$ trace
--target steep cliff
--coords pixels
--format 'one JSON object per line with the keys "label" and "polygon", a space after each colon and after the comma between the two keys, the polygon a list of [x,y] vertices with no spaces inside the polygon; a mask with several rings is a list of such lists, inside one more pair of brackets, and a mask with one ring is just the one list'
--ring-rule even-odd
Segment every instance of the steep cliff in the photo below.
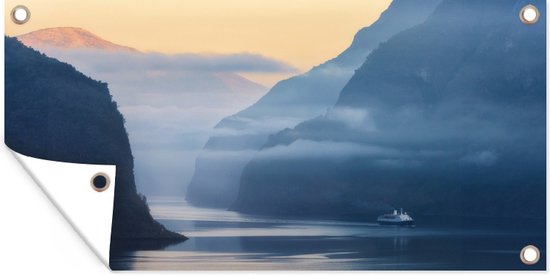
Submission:
{"label": "steep cliff", "polygon": [[353,74],[354,70],[360,66],[372,50],[395,34],[419,24],[424,21],[441,0],[425,0],[421,1],[395,0],[374,24],[360,30],[356,35],[350,47],[337,57],[322,64],[305,73],[280,82],[273,87],[268,93],[252,106],[232,116],[223,119],[216,127],[216,133],[210,137],[201,155],[197,158],[195,172],[187,192],[187,200],[194,204],[212,207],[227,207],[236,199],[240,179],[243,168],[266,141],[268,136],[289,127],[293,127],[300,122],[322,114],[335,103],[341,90]]}
{"label": "steep cliff", "polygon": [[419,215],[434,215],[532,217],[545,217],[545,151],[546,133],[545,1],[533,1],[543,13],[539,24],[525,25],[518,18],[519,10],[528,2],[515,0],[497,1],[468,0],[449,1],[442,3],[425,23],[396,35],[372,53],[343,89],[336,105],[325,114],[273,135],[244,170],[238,199],[232,209],[247,213],[305,216],[364,220],[394,207],[403,207]]}
{"label": "steep cliff", "polygon": [[114,246],[117,239],[162,239],[185,240],[184,236],[169,231],[153,219],[149,212],[145,197],[138,194],[134,183],[133,158],[124,124],[124,118],[117,109],[117,104],[112,99],[106,83],[96,81],[75,70],[72,66],[44,55],[25,46],[14,38],[5,37],[5,141],[6,145],[15,151],[28,156],[50,160],[76,163],[117,165],[117,169],[112,236]]}

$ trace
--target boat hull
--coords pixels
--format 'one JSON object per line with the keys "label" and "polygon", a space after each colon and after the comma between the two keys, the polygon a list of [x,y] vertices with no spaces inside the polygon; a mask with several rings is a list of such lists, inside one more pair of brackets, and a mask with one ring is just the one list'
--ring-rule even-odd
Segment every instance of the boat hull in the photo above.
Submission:
{"label": "boat hull", "polygon": [[379,221],[377,222],[381,225],[385,225],[402,226],[414,226],[415,224],[415,222],[413,221],[393,221],[395,222],[389,221]]}

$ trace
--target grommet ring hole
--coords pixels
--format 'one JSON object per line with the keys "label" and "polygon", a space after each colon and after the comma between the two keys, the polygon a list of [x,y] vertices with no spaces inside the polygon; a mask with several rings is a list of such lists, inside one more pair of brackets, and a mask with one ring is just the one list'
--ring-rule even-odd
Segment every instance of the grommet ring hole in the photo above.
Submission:
{"label": "grommet ring hole", "polygon": [[531,5],[527,5],[521,9],[519,16],[522,22],[526,24],[530,25],[534,24],[538,22],[540,17],[540,13],[536,6]]}
{"label": "grommet ring hole", "polygon": [[97,173],[92,177],[91,182],[90,182],[93,189],[98,192],[102,192],[108,189],[110,184],[110,180],[108,175],[104,173]]}
{"label": "grommet ring hole", "polygon": [[26,7],[22,5],[20,5],[13,8],[10,14],[11,14],[11,18],[13,22],[20,25],[24,24],[29,21],[31,15],[30,10]]}
{"label": "grommet ring hole", "polygon": [[520,258],[523,263],[527,265],[533,265],[537,263],[540,259],[540,250],[536,247],[532,245],[528,245],[523,248],[520,253]]}

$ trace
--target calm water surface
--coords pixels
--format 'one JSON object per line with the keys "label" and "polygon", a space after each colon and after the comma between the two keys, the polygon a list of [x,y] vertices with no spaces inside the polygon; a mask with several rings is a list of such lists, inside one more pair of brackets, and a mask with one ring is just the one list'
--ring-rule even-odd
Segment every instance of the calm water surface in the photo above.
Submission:
{"label": "calm water surface", "polygon": [[[149,203],[153,216],[168,228],[188,236],[189,240],[179,244],[168,246],[161,250],[140,250],[117,252],[110,264],[116,269],[165,270],[236,270],[259,269],[312,270],[343,270],[372,269],[376,270],[399,269],[421,270],[430,269],[444,270],[449,269],[545,269],[545,224],[529,225],[530,221],[518,221],[481,224],[477,222],[467,226],[441,226],[427,219],[418,219],[418,226],[414,228],[380,226],[375,223],[366,223],[331,221],[311,221],[280,219],[243,215],[229,211],[193,207],[185,203],[182,198],[150,198]],[[519,260],[519,252],[526,244],[534,244],[543,250],[542,260],[534,266],[526,266]]]}

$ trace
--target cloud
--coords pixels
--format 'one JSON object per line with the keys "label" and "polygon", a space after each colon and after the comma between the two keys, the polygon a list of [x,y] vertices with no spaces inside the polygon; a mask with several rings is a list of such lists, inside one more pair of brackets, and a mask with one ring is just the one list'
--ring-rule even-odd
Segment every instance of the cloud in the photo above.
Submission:
{"label": "cloud", "polygon": [[330,158],[347,158],[355,156],[387,157],[392,156],[397,156],[401,154],[399,151],[393,149],[376,146],[360,144],[349,142],[341,142],[325,141],[321,142],[308,140],[298,140],[287,146],[277,146],[263,150],[258,153],[257,157],[262,158],[276,158],[280,159],[285,158]]}
{"label": "cloud", "polygon": [[258,151],[254,150],[204,150],[200,157],[215,159],[237,159],[248,158],[253,155],[257,159],[275,159],[279,160],[286,159],[299,159],[303,158],[320,159],[336,159],[347,158],[355,156],[388,157],[396,157],[400,155],[400,152],[392,149],[375,146],[365,145],[348,142],[336,142],[326,141],[320,142],[308,140],[298,140],[289,145],[280,145]]}
{"label": "cloud", "polygon": [[158,73],[165,72],[191,71],[196,72],[221,72],[244,73],[294,73],[299,71],[296,68],[284,62],[273,59],[259,54],[247,53],[225,54],[197,54],[193,53],[173,54],[130,52],[119,51],[115,52],[90,49],[70,49],[42,48],[41,50],[50,56],[57,57],[61,57],[76,66],[85,66],[91,69],[100,70],[106,73],[119,72],[128,72],[145,70]]}
{"label": "cloud", "polygon": [[326,115],[326,119],[333,121],[341,122],[345,124],[349,127],[356,130],[367,131],[372,131],[376,130],[374,122],[369,113],[367,109],[363,109],[347,107],[335,107],[330,109],[329,109]]}
{"label": "cloud", "polygon": [[[179,188],[184,191],[181,183],[185,184],[193,173],[196,158],[212,133],[215,125],[223,118],[233,114],[251,105],[267,92],[266,88],[238,75],[238,72],[272,73],[295,71],[293,67],[282,62],[259,55],[245,53],[224,55],[208,54],[187,54],[169,55],[153,53],[111,52],[84,49],[64,50],[50,48],[41,50],[49,56],[70,64],[86,75],[109,84],[109,89],[126,120],[126,125],[136,164],[136,180],[139,188],[145,192],[155,192]],[[147,188],[153,178],[157,181],[154,188]],[[151,164],[158,161],[165,164],[161,167]]]}
{"label": "cloud", "polygon": [[218,137],[229,136],[256,135],[268,135],[283,129],[293,127],[304,120],[300,118],[288,116],[263,116],[251,118],[245,116],[235,115],[226,119],[226,121],[229,126],[223,126],[215,128],[213,135]]}
{"label": "cloud", "polygon": [[498,159],[500,157],[496,153],[491,151],[485,150],[486,151],[482,151],[469,154],[460,159],[462,160],[461,161],[481,166],[490,166],[494,164]]}
{"label": "cloud", "polygon": [[346,159],[354,157],[367,157],[377,161],[378,164],[383,165],[401,166],[420,165],[423,160],[430,159],[443,158],[447,156],[448,152],[432,150],[406,150],[376,145],[365,144],[350,142],[324,141],[317,141],[300,139],[288,145],[279,145],[258,151],[254,150],[204,150],[201,154],[202,157],[214,159],[226,159],[248,158],[253,155],[258,159],[301,159],[305,158],[312,159]]}

